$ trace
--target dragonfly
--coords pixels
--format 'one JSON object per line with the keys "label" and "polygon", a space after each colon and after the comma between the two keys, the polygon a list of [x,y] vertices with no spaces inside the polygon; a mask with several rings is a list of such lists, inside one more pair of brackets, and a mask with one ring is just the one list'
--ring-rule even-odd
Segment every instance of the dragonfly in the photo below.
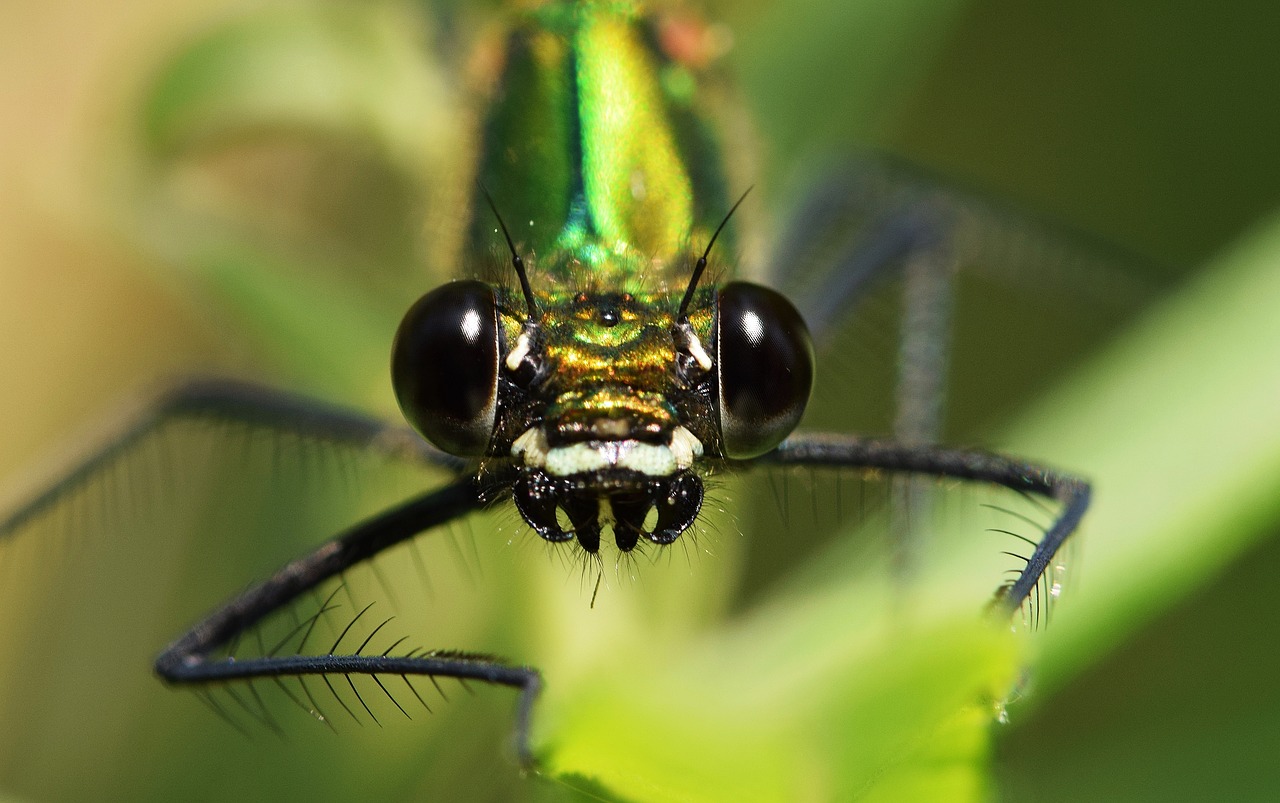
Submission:
{"label": "dragonfly", "polygon": [[[392,648],[367,653],[368,638],[345,640],[362,610],[326,652],[301,649],[319,615],[302,620],[283,651],[237,657],[233,646],[269,617],[398,544],[488,508],[511,505],[534,538],[575,547],[593,561],[603,553],[669,549],[692,537],[708,500],[708,478],[766,467],[861,471],[1001,486],[1052,505],[1053,517],[1029,542],[1012,578],[992,577],[992,616],[1011,618],[1047,591],[1055,560],[1088,511],[1089,483],[1030,459],[935,445],[944,359],[936,347],[945,324],[946,285],[954,264],[948,207],[921,190],[868,214],[862,235],[828,259],[837,266],[790,298],[760,282],[716,280],[728,270],[718,255],[732,252],[740,193],[724,175],[715,127],[689,92],[664,80],[683,64],[652,28],[653,17],[626,4],[550,3],[521,17],[506,40],[501,78],[487,114],[468,226],[469,273],[492,271],[494,248],[506,253],[498,276],[457,279],[430,290],[405,313],[390,356],[392,384],[413,436],[400,425],[263,387],[204,381],[175,389],[99,451],[0,523],[0,538],[47,514],[172,420],[196,418],[410,457],[453,477],[345,530],[226,602],[171,643],[155,661],[155,672],[172,684],[198,686],[259,679],[297,678],[348,684],[350,677],[456,679],[508,687],[516,691],[515,742],[522,765],[537,764],[529,733],[544,676],[533,666],[457,650]],[[847,311],[888,276],[900,277],[910,326],[902,351],[897,439],[873,439],[798,429],[818,373],[814,349],[839,328]],[[818,242],[832,211],[858,202],[845,175],[815,188],[782,249],[796,251]]]}

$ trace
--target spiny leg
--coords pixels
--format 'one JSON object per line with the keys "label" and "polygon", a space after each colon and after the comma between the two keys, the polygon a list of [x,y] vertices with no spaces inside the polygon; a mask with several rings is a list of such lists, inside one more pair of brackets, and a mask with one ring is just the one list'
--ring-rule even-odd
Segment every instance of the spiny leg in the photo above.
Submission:
{"label": "spiny leg", "polygon": [[[950,238],[926,235],[918,244],[919,248],[908,256],[903,271],[902,304],[892,433],[895,439],[908,444],[938,443],[942,435],[951,339],[951,314],[953,303],[953,278],[956,262]],[[894,477],[891,488],[890,528],[895,544],[895,568],[905,588],[920,561],[923,547],[918,536],[919,529],[911,524],[928,519],[932,498],[931,489],[921,476]]]}
{"label": "spiny leg", "polygon": [[806,433],[789,438],[774,451],[758,459],[763,462],[779,465],[798,465],[874,469],[911,475],[958,479],[995,484],[1019,492],[1051,499],[1063,505],[1057,517],[1047,529],[1015,580],[998,588],[995,610],[1010,616],[1020,608],[1037,586],[1060,548],[1077,529],[1089,505],[1091,489],[1087,482],[1079,478],[1012,457],[974,450],[954,449],[922,444],[905,444],[893,441],[862,439],[848,435]]}
{"label": "spiny leg", "polygon": [[998,288],[1021,291],[1037,314],[1061,314],[1064,308],[1088,310],[1090,321],[1100,327],[1119,321],[1159,295],[1153,267],[1142,258],[1056,222],[1037,217],[996,197],[955,185],[945,178],[886,154],[853,154],[825,167],[820,179],[811,183],[795,207],[768,262],[776,273],[769,281],[795,302],[819,345],[830,340],[848,319],[856,315],[876,288],[890,282],[900,283],[902,338],[898,352],[897,419],[893,431],[894,438],[936,443],[940,411],[947,369],[955,283],[969,276]]}
{"label": "spiny leg", "polygon": [[522,765],[532,767],[533,758],[528,741],[532,707],[542,684],[539,673],[533,667],[509,665],[491,657],[452,652],[393,655],[332,654],[276,656],[271,654],[249,659],[210,657],[213,652],[237,640],[253,626],[327,580],[389,548],[431,528],[448,523],[482,507],[473,478],[467,477],[443,488],[419,496],[364,521],[278,570],[273,576],[229,601],[171,644],[155,661],[156,672],[170,683],[199,685],[235,680],[362,674],[372,676],[425,676],[477,680],[520,690],[516,713],[515,746]]}
{"label": "spiny leg", "polygon": [[[826,236],[813,227],[839,228],[851,220],[861,222],[859,236],[841,244],[821,282],[802,291],[796,300],[819,341],[830,335],[869,293],[893,278],[901,285],[892,436],[901,443],[938,443],[942,433],[950,352],[953,275],[957,268],[951,211],[936,200],[937,193],[907,192],[907,184],[895,192],[871,187],[877,178],[873,163],[865,170],[840,171],[818,185],[798,210],[787,239],[793,250],[802,251],[808,239]],[[889,528],[894,542],[893,564],[901,587],[905,587],[919,563],[921,546],[912,522],[928,518],[931,490],[916,477],[900,476],[892,478]],[[778,256],[775,264],[791,264],[787,256]],[[837,213],[845,221],[827,219]]]}
{"label": "spiny leg", "polygon": [[[1038,299],[1053,298],[1055,309],[1068,301],[1086,302],[1097,317],[1117,316],[1156,296],[1143,260],[1049,221],[1038,220],[995,199],[946,185],[945,181],[882,155],[869,154],[850,159],[825,173],[799,205],[771,262],[779,268],[778,285],[790,292],[819,342],[831,337],[877,287],[890,281],[900,284],[900,311],[892,435],[903,443],[938,443],[943,429],[957,278],[972,275],[1011,288],[1022,287]],[[932,489],[918,478],[900,477],[891,481],[890,531],[896,541],[898,574],[909,575],[919,549],[911,522],[927,518]]]}
{"label": "spiny leg", "polygon": [[[198,684],[237,679],[299,677],[311,673],[421,675],[475,679],[519,688],[522,692],[517,713],[517,750],[526,766],[531,763],[527,738],[531,708],[541,682],[534,669],[506,666],[491,659],[454,652],[371,656],[285,656],[221,661],[208,659],[209,651],[233,645],[258,622],[323,581],[424,530],[455,519],[481,506],[470,477],[412,500],[364,522],[280,570],[272,578],[235,598],[173,644],[156,661],[157,672],[173,683]],[[460,471],[466,462],[435,449],[406,427],[390,425],[361,413],[260,386],[224,380],[202,380],[168,390],[131,415],[108,441],[0,522],[0,539],[16,535],[25,525],[74,501],[83,489],[107,475],[128,454],[151,443],[168,424],[181,421],[198,421],[301,439],[321,447],[352,449]]]}
{"label": "spiny leg", "polygon": [[435,449],[406,427],[391,425],[356,411],[247,383],[224,380],[204,380],[184,384],[163,393],[126,419],[114,436],[0,522],[0,541],[15,533],[31,521],[51,511],[102,476],[110,476],[111,467],[131,451],[143,445],[167,425],[177,421],[203,421],[300,438],[337,447],[404,458],[424,464],[459,470],[466,464],[462,460]]}
{"label": "spiny leg", "polygon": [[828,335],[874,287],[896,275],[901,279],[901,311],[893,436],[911,442],[936,442],[940,436],[945,398],[951,329],[952,277],[957,265],[951,242],[951,223],[945,209],[926,198],[907,201],[900,207],[884,211],[868,224],[867,232],[835,259],[829,275],[831,280],[795,300],[818,342]]}

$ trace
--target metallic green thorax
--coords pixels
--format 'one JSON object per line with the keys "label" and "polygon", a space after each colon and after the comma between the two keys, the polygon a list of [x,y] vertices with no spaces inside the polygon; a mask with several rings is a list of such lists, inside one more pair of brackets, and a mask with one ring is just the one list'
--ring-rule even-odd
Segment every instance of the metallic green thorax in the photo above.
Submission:
{"label": "metallic green thorax", "polygon": [[[605,288],[625,292],[681,289],[692,263],[728,208],[713,129],[699,114],[697,89],[688,67],[663,54],[650,21],[628,2],[551,3],[530,13],[511,34],[485,126],[479,180],[494,196],[539,290]],[[488,255],[502,244],[489,209],[482,203],[472,206],[471,254]]]}
{"label": "metallic green thorax", "polygon": [[[627,440],[667,444],[675,428],[683,425],[714,453],[718,441],[709,397],[676,379],[675,316],[694,264],[728,209],[712,125],[700,116],[693,70],[662,52],[654,23],[632,3],[586,1],[548,3],[527,14],[510,33],[485,124],[478,180],[490,192],[527,267],[539,310],[536,349],[543,370],[535,390],[506,406],[491,445],[491,453],[502,456],[529,426],[540,426],[549,445]],[[471,254],[482,260],[507,249],[487,203],[475,203],[470,233]],[[513,350],[524,328],[526,311],[520,294],[510,288],[499,295],[506,352]],[[690,324],[703,343],[711,343],[713,290],[701,289],[690,312]],[[717,249],[732,247],[726,236]]]}

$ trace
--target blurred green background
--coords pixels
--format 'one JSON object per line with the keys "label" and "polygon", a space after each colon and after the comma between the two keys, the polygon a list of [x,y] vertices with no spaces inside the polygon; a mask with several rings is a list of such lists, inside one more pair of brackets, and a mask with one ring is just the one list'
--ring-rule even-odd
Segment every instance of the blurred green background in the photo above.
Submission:
{"label": "blurred green background", "polygon": [[[1280,567],[1275,465],[1280,339],[1267,324],[1280,257],[1266,224],[1280,198],[1280,112],[1270,100],[1280,65],[1272,39],[1280,10],[1263,2],[1211,10],[1195,4],[1085,2],[1048,10],[1010,2],[810,2],[707,4],[734,36],[729,58],[760,136],[759,178],[765,205],[777,205],[816,162],[852,148],[878,148],[1130,250],[1174,299],[1112,344],[1048,367],[1019,395],[1016,421],[1002,419],[963,437],[1011,446],[1098,478],[1102,509],[1090,528],[1078,614],[1046,632],[1039,694],[995,731],[990,780],[975,790],[1013,800],[1265,798],[1279,785],[1280,703],[1274,690],[1277,607],[1265,581]],[[435,279],[455,231],[441,221],[466,187],[457,165],[469,156],[468,84],[476,68],[470,45],[493,24],[491,4],[90,2],[10,2],[0,43],[0,321],[0,476],[16,486],[39,480],[44,459],[131,394],[196,371],[255,375],[392,414],[382,354],[398,310]],[[143,537],[98,544],[62,539],[50,564],[36,538],[12,546],[0,580],[10,617],[0,624],[0,793],[23,799],[493,798],[532,793],[498,757],[509,721],[507,697],[485,693],[387,737],[371,726],[345,733],[240,739],[186,695],[169,694],[148,676],[147,657],[209,605],[329,531],[320,510],[279,543],[202,544],[165,519],[149,537],[173,536],[156,552]],[[488,579],[436,596],[467,595],[441,637],[523,644],[491,586],[554,587],[582,609],[576,578],[558,587],[520,573],[525,552],[486,556]],[[1163,380],[1140,375],[1160,341],[1176,343]],[[689,629],[716,618],[718,592],[703,589]],[[242,510],[187,514],[210,530],[222,515],[255,518],[249,503]],[[956,371],[992,371],[960,343]],[[582,611],[535,610],[520,614],[576,621]],[[1226,461],[1233,443],[1247,443],[1251,462]],[[1143,526],[1174,516],[1192,533]],[[182,571],[137,575],[167,559]],[[1175,505],[1206,488],[1193,514]],[[680,576],[669,593],[710,581]],[[376,490],[351,504],[375,506]],[[103,682],[101,661],[118,664]]]}

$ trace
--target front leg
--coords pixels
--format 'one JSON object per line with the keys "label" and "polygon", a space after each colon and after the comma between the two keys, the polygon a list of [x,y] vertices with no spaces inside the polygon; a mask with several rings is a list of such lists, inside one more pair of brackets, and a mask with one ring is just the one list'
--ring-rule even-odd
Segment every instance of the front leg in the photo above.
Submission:
{"label": "front leg", "polygon": [[407,427],[389,424],[361,412],[258,385],[223,379],[194,380],[164,391],[115,426],[113,435],[0,521],[0,541],[12,536],[29,524],[59,507],[111,472],[111,468],[176,422],[199,421],[222,427],[294,437],[336,449],[346,449],[403,458],[408,461],[460,471],[466,462],[436,449]]}
{"label": "front leg", "polygon": [[278,570],[273,576],[227,602],[170,645],[155,661],[156,672],[170,683],[199,685],[260,678],[281,679],[320,675],[328,684],[331,676],[369,675],[386,691],[379,677],[424,676],[433,679],[441,677],[480,681],[519,689],[514,743],[519,760],[527,770],[533,766],[529,735],[532,706],[542,685],[539,673],[532,667],[511,665],[492,657],[453,652],[407,650],[401,655],[390,654],[396,645],[379,655],[361,654],[369,639],[353,654],[334,654],[343,637],[325,654],[265,655],[248,659],[211,657],[214,651],[235,642],[266,617],[285,608],[299,596],[394,545],[481,508],[474,478],[468,477],[435,491],[426,493],[364,521]]}
{"label": "front leg", "polygon": [[772,452],[761,457],[760,461],[780,465],[798,465],[874,469],[896,474],[950,478],[1000,485],[1015,491],[1040,496],[1060,503],[1062,507],[1057,517],[1047,529],[1016,580],[998,588],[995,609],[1010,616],[1023,605],[1042,578],[1059,549],[1078,528],[1089,506],[1091,487],[1082,479],[1016,458],[988,452],[882,440],[862,439],[849,435],[807,433],[791,437]]}

